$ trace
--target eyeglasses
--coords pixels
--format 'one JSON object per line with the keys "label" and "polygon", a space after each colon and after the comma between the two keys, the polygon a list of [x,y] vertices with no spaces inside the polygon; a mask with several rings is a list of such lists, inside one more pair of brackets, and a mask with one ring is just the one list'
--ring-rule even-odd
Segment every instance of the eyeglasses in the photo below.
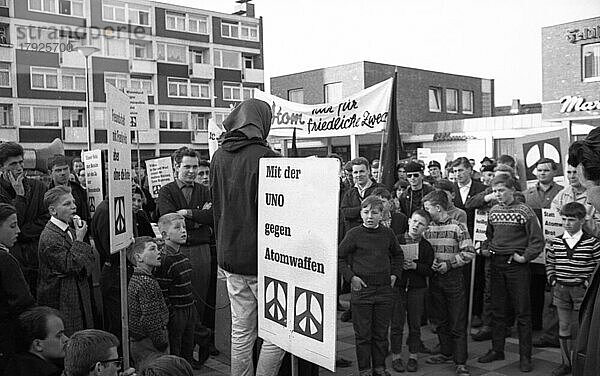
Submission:
{"label": "eyeglasses", "polygon": [[420,177],[420,173],[408,173],[405,175],[409,178],[416,178]]}
{"label": "eyeglasses", "polygon": [[[121,357],[117,358],[100,361],[97,363],[107,364],[114,363],[118,370],[120,371],[122,368],[123,362],[123,358]],[[96,364],[95,364],[91,366],[90,371],[94,370]]]}

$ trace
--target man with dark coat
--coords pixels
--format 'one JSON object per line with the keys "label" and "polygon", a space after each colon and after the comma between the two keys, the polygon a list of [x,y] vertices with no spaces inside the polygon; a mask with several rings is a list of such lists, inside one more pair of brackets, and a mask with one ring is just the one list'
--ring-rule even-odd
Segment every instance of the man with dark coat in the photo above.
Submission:
{"label": "man with dark coat", "polygon": [[35,297],[39,270],[38,249],[39,236],[50,218],[48,211],[43,202],[43,198],[46,191],[45,185],[39,180],[27,178],[23,166],[23,160],[24,150],[20,144],[13,142],[0,143],[0,182],[0,201],[14,206],[17,210],[18,225],[21,231],[15,244],[10,250],[11,254],[18,260],[31,292]]}
{"label": "man with dark coat", "polygon": [[360,215],[361,209],[361,202],[373,192],[377,187],[385,187],[370,178],[369,162],[366,158],[358,157],[349,162],[352,168],[352,174],[354,186],[346,192],[342,200],[341,209],[344,219],[344,231],[347,232],[351,229],[362,224],[362,220]]}
{"label": "man with dark coat", "polygon": [[409,219],[413,212],[418,209],[422,209],[422,198],[435,189],[430,184],[424,184],[423,168],[419,163],[413,162],[409,162],[404,167],[405,172],[409,185],[399,199],[400,207],[401,210]]}
{"label": "man with dark coat", "polygon": [[[472,178],[473,171],[471,162],[465,157],[460,157],[452,162],[452,168],[456,178],[455,188],[458,193],[454,198],[454,206],[466,211],[467,217],[467,227],[471,239],[473,239],[474,226],[475,208],[467,208],[466,204],[469,199],[481,192],[485,191],[486,187],[483,183]],[[485,261],[481,255],[477,255],[475,261],[475,278],[473,296],[473,322],[474,326],[480,326],[482,323],[481,316],[483,312],[483,300],[485,281]],[[470,291],[471,272],[472,267],[463,268],[465,282],[467,291]]]}
{"label": "man with dark coat", "polygon": [[[210,171],[210,185],[213,202],[214,220],[217,244],[218,265],[222,268],[227,279],[227,287],[231,305],[232,334],[231,353],[231,375],[250,375],[253,369],[252,350],[257,336],[258,288],[257,273],[258,247],[257,243],[258,223],[258,188],[259,160],[264,157],[275,157],[279,155],[268,147],[266,140],[270,130],[272,115],[270,106],[265,102],[255,99],[249,99],[238,105],[224,121],[223,125],[226,130],[222,145],[214,154]],[[256,374],[272,374],[278,371],[285,352],[269,341],[263,341],[256,369]]]}

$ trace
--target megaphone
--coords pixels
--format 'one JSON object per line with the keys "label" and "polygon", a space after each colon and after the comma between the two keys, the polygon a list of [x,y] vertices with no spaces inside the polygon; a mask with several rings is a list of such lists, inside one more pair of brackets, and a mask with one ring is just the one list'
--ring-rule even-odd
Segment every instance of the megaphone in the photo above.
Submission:
{"label": "megaphone", "polygon": [[43,172],[48,172],[48,160],[52,157],[56,155],[64,155],[64,145],[60,139],[55,138],[52,143],[45,148],[39,149],[25,149],[23,158],[24,160],[24,169],[34,169]]}

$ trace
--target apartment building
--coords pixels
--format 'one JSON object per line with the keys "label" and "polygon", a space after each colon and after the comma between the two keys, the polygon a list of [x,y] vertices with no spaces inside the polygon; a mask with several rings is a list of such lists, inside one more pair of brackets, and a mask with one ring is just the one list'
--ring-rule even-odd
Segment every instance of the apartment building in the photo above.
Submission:
{"label": "apartment building", "polygon": [[[247,3],[246,14],[228,14],[152,1],[78,0],[0,0],[0,140],[16,140],[27,148],[42,148],[57,137],[64,141],[66,155],[75,156],[87,147],[87,131],[85,58],[75,48],[90,45],[100,49],[89,58],[90,117],[93,131],[93,148],[102,147],[107,141],[104,83],[109,82],[117,87],[143,89],[148,98],[149,130],[138,133],[142,159],[169,154],[183,144],[198,149],[204,157],[208,157],[207,130],[208,119],[215,118],[219,124],[229,112],[231,106],[251,96],[253,88],[264,89],[262,20],[255,17],[253,4]],[[134,149],[131,160],[136,160],[137,153]],[[132,140],[137,141],[132,131]]]}

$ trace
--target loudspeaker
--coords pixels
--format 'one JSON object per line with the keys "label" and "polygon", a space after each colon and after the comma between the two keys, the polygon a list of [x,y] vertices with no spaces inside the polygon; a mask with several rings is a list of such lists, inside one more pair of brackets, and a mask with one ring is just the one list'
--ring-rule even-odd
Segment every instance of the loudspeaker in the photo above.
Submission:
{"label": "loudspeaker", "polygon": [[64,155],[64,147],[62,141],[56,137],[48,147],[36,150],[37,149],[24,149],[24,169],[34,169],[43,172],[48,172],[47,165],[48,159],[56,155]]}

